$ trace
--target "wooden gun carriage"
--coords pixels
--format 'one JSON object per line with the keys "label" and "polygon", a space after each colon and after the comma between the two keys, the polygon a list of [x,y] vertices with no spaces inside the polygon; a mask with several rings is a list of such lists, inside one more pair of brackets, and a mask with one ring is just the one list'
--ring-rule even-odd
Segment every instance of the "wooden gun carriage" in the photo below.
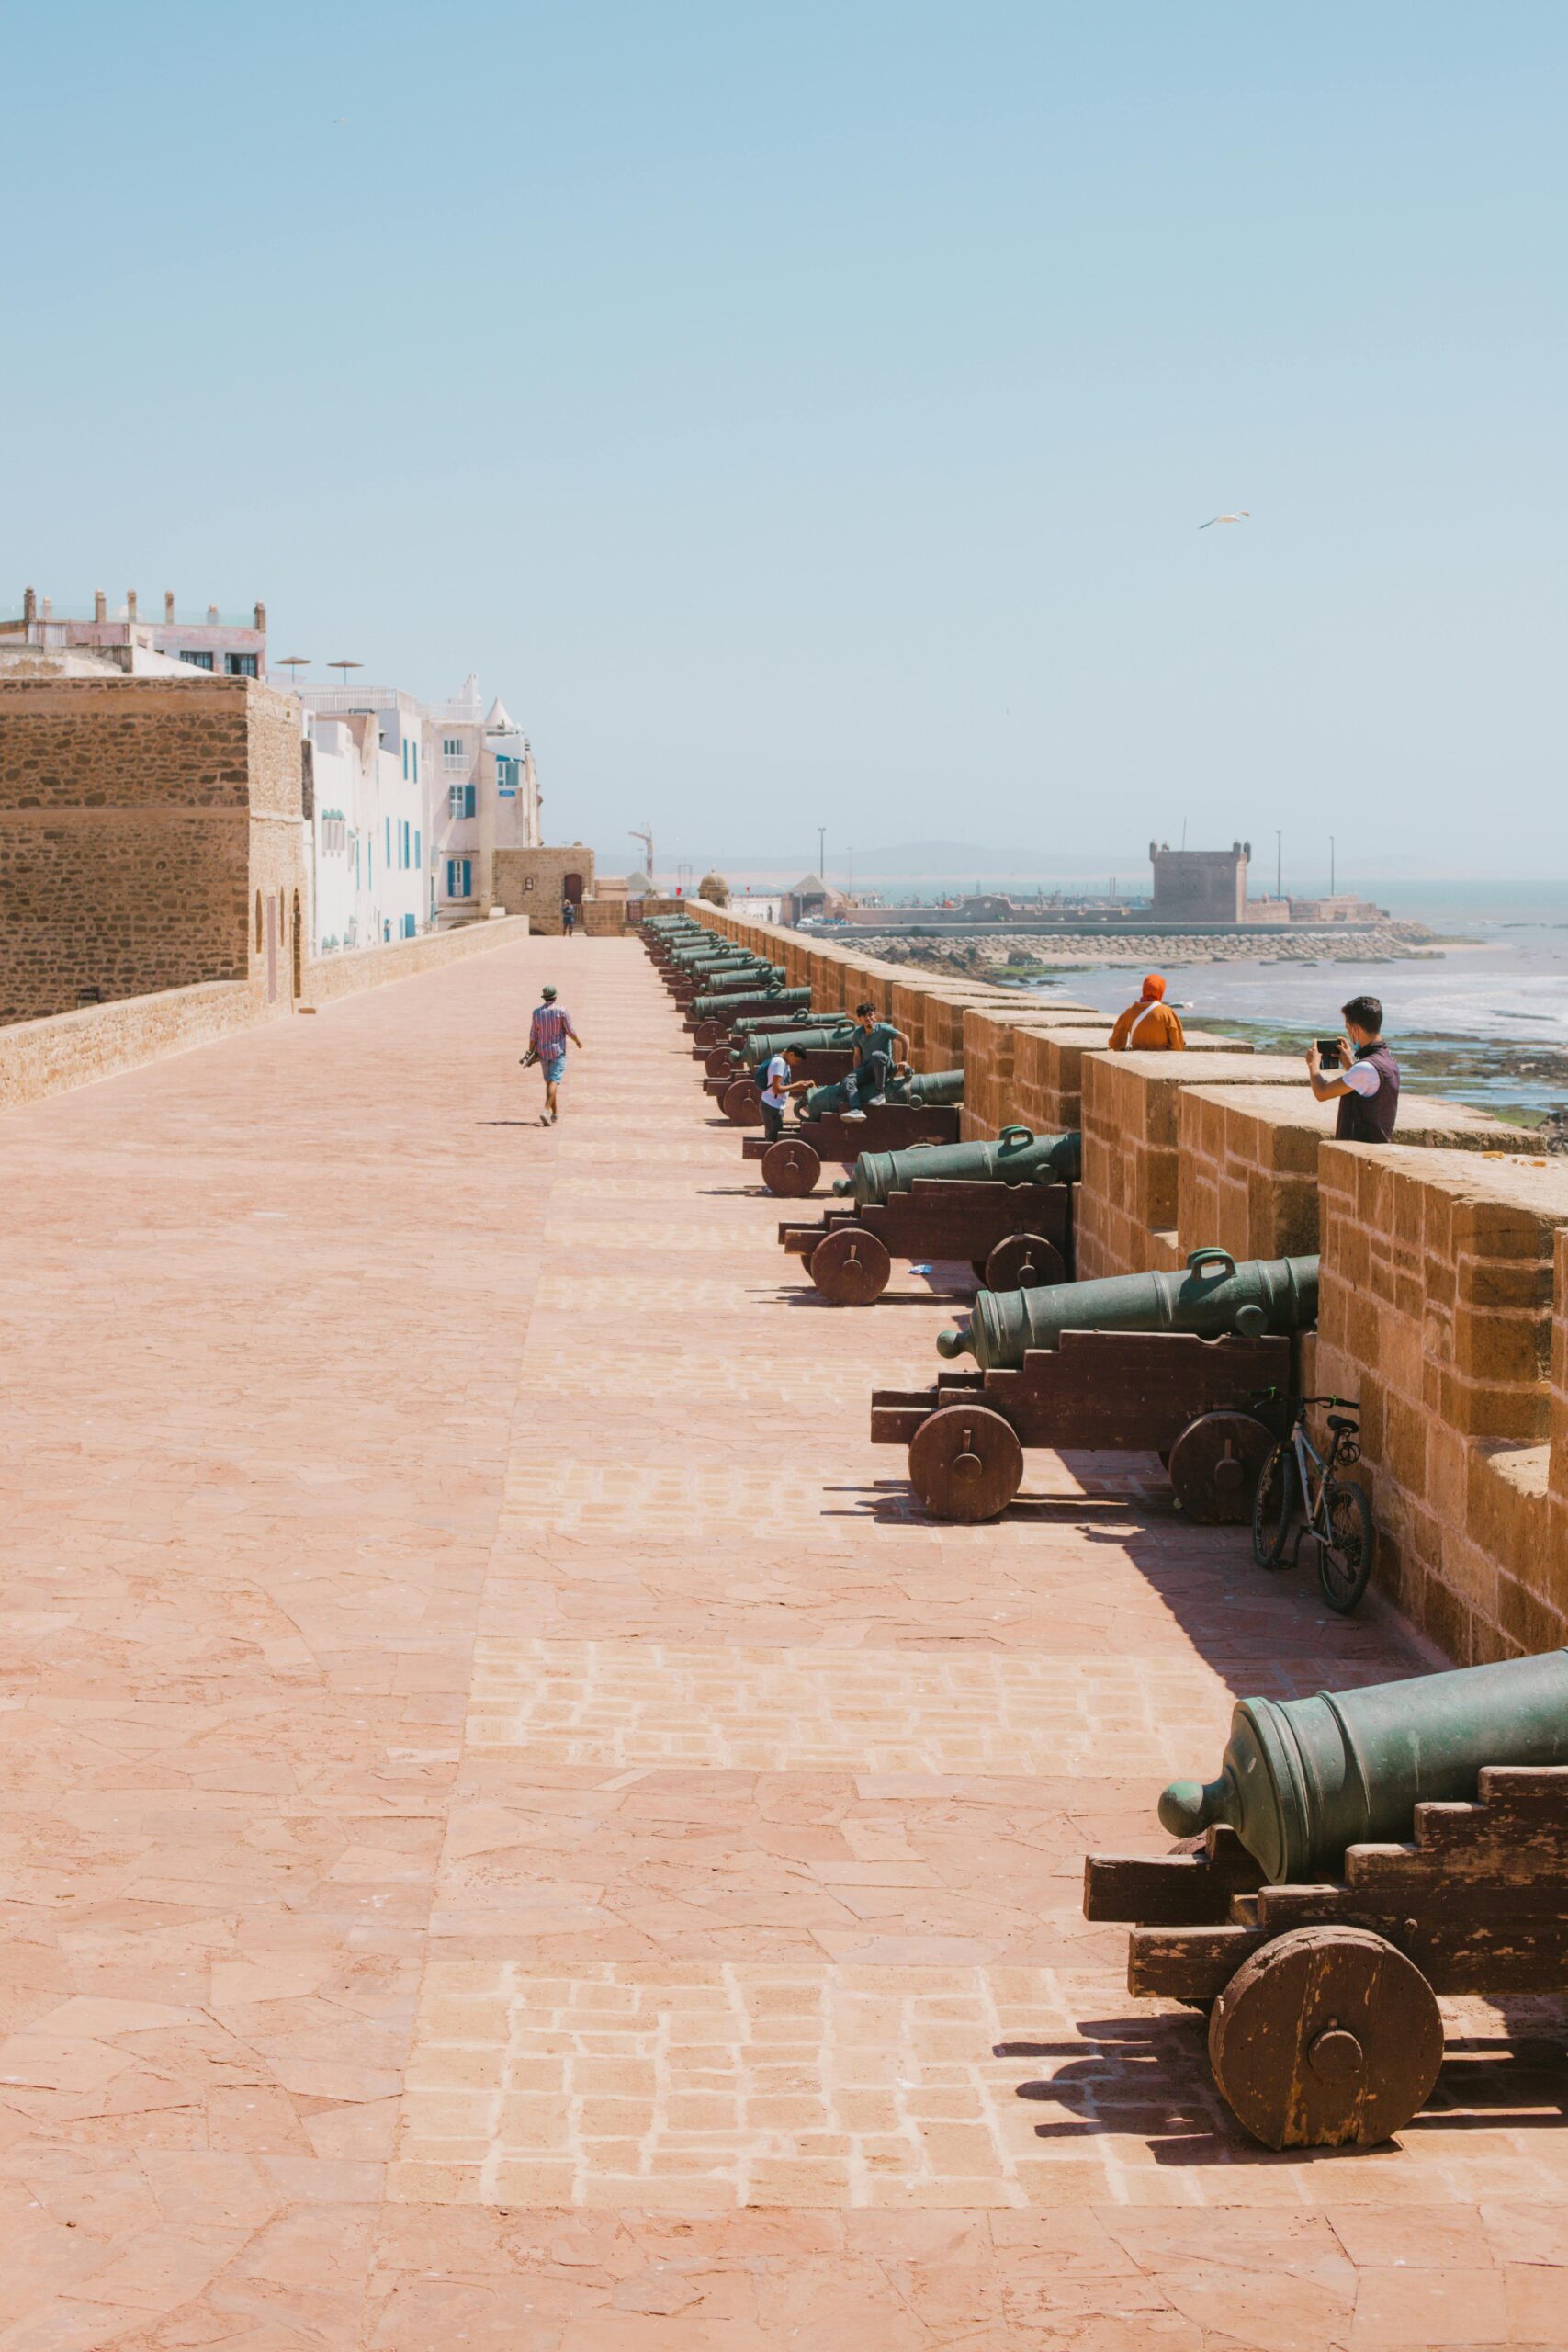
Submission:
{"label": "wooden gun carriage", "polygon": [[823,1295],[836,1305],[870,1305],[886,1291],[893,1260],[968,1261],[980,1278],[996,1288],[1070,1278],[1074,1187],[1066,1183],[1017,1183],[916,1177],[908,1190],[892,1192],[886,1201],[829,1211],[815,1224],[781,1223],[778,1238],[787,1253],[804,1257],[810,1278]]}
{"label": "wooden gun carriage", "polygon": [[1216,2085],[1246,2130],[1269,2148],[1377,2144],[1416,2115],[1435,2086],[1445,2048],[1438,1996],[1561,1994],[1568,1990],[1568,1766],[1491,1766],[1481,1769],[1477,1801],[1416,1804],[1410,1842],[1349,1845],[1340,1878],[1321,1883],[1269,1883],[1233,1829],[1220,1826],[1165,1857],[1088,1857],[1083,1907],[1088,1920],[1130,1922],[1128,1987],[1134,1994],[1210,2007],[1208,2049]]}
{"label": "wooden gun carriage", "polygon": [[939,1518],[971,1522],[995,1517],[1013,1499],[1022,1482],[1024,1452],[1031,1448],[1149,1451],[1164,1457],[1179,1502],[1194,1519],[1219,1523],[1248,1517],[1258,1472],[1280,1430],[1292,1365],[1292,1340],[1277,1334],[1205,1339],[1186,1332],[1067,1330],[1054,1350],[1028,1350],[1020,1367],[942,1374],[933,1386],[873,1393],[871,1442],[908,1444],[910,1484],[922,1505]]}
{"label": "wooden gun carriage", "polygon": [[852,1165],[863,1150],[904,1150],[919,1143],[950,1144],[958,1141],[960,1114],[957,1106],[881,1101],[867,1107],[863,1122],[846,1123],[838,1112],[789,1124],[781,1138],[771,1144],[762,1136],[743,1137],[743,1158],[761,1161],[763,1183],[777,1197],[800,1198],[814,1193],[824,1162]]}

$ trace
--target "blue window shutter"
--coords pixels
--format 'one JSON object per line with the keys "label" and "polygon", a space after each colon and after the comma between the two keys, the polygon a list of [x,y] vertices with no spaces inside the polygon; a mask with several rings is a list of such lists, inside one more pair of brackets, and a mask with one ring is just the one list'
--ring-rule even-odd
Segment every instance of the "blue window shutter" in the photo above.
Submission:
{"label": "blue window shutter", "polygon": [[413,763],[412,779],[416,784],[419,779],[419,748],[417,739],[413,744]]}
{"label": "blue window shutter", "polygon": [[422,849],[422,836],[420,829],[416,829],[414,834],[414,863],[416,869],[421,870],[423,866]]}
{"label": "blue window shutter", "polygon": [[410,746],[406,737],[402,744],[402,771],[404,779],[408,781],[410,771]]}

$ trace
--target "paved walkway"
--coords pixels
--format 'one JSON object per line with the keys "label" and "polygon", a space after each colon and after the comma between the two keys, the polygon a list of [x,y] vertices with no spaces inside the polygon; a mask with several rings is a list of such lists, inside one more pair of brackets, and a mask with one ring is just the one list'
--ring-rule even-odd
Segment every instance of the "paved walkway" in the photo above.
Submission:
{"label": "paved walkway", "polygon": [[[1301,2164],[1243,2142],[1211,2090],[1199,2020],[1128,1999],[1122,1935],[1081,1921],[1080,1858],[1093,1845],[1158,1849],[1152,1799],[1171,1772],[1213,1767],[1235,1689],[1289,1691],[1416,1665],[1386,1623],[1325,1622],[1304,1584],[1256,1577],[1238,1535],[1184,1529],[1137,1464],[1032,1462],[1028,1500],[991,1529],[922,1525],[905,1506],[898,1454],[866,1443],[869,1388],[929,1375],[944,1306],[913,1279],[869,1313],[817,1306],[773,1241],[777,1213],[708,1109],[667,998],[635,943],[529,943],[0,1120],[5,1202],[5,1940],[0,1950],[0,2352],[281,2352],[368,2345],[382,2352],[1098,2352],[1562,2343],[1568,2335],[1565,2075],[1477,2005],[1435,2109],[1393,2150]],[[532,1124],[539,1086],[516,1068],[528,1002],[553,972],[587,1037],[558,1132]]]}

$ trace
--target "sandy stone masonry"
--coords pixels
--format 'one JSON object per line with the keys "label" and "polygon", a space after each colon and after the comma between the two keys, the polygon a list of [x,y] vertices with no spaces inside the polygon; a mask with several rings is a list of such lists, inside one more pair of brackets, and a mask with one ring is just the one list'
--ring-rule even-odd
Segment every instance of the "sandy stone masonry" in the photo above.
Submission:
{"label": "sandy stone masonry", "polygon": [[260,976],[262,956],[254,921],[258,897],[275,902],[286,1001],[295,908],[305,904],[301,760],[297,704],[253,680],[193,676],[189,679],[0,679],[0,1023],[73,1010],[85,989],[112,1000]]}

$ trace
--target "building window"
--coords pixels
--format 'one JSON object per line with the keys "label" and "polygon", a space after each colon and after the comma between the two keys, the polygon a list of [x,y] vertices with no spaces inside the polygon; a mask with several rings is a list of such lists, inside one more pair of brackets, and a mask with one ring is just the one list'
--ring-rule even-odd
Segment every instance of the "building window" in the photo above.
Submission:
{"label": "building window", "polygon": [[449,762],[461,762],[464,757],[464,745],[461,738],[448,738],[443,737],[443,758]]}
{"label": "building window", "polygon": [[409,740],[405,738],[402,742],[402,773],[405,781],[409,779],[410,774],[410,744]]}
{"label": "building window", "polygon": [[419,780],[419,745],[416,739],[412,744],[412,781],[417,784]]}
{"label": "building window", "polygon": [[449,816],[459,818],[472,818],[476,813],[476,788],[473,784],[450,786],[448,791],[448,805]]}
{"label": "building window", "polygon": [[214,668],[214,658],[212,652],[182,650],[178,657],[182,662],[210,673]]}
{"label": "building window", "polygon": [[411,861],[411,827],[408,820],[403,820],[401,827],[401,865],[404,871],[409,868]]}
{"label": "building window", "polygon": [[392,855],[390,818],[387,816],[384,820],[384,839],[386,864],[390,870]]}
{"label": "building window", "polygon": [[413,861],[416,870],[423,870],[422,845],[422,834],[420,829],[415,829],[414,835]]}
{"label": "building window", "polygon": [[[228,675],[255,678],[258,674],[258,657],[253,653],[239,653],[230,652],[225,655],[225,671]],[[204,666],[212,667],[209,656]]]}
{"label": "building window", "polygon": [[471,860],[465,858],[449,858],[446,863],[446,894],[449,899],[465,899],[472,896],[471,875]]}

